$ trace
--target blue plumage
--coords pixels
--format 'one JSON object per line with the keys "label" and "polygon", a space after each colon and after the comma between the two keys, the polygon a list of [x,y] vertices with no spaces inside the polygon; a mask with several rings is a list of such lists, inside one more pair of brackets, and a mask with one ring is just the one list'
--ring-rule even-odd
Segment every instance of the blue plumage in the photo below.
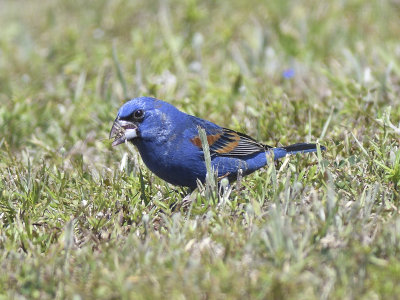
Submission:
{"label": "blue plumage", "polygon": [[232,180],[236,179],[238,170],[242,168],[244,176],[251,173],[267,164],[267,156],[274,152],[274,159],[278,159],[290,154],[301,152],[316,152],[316,145],[304,143],[283,147],[274,148],[260,143],[248,136],[220,126],[208,121],[187,114],[180,111],[172,105],[158,99],[147,97],[139,97],[131,100],[124,104],[120,109],[111,130],[110,137],[115,139],[112,145],[116,146],[128,140],[136,146],[146,166],[159,177],[171,184],[193,188],[197,186],[196,180],[205,181],[206,170],[200,138],[198,136],[198,126],[205,129],[210,150],[212,165],[220,177],[226,176]]}

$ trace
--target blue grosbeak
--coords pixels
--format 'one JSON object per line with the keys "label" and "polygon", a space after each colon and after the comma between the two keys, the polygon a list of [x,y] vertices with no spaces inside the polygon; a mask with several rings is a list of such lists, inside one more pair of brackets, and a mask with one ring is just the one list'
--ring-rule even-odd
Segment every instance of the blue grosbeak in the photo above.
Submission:
{"label": "blue grosbeak", "polygon": [[217,172],[219,177],[227,177],[231,180],[235,180],[240,168],[245,176],[251,173],[267,164],[267,154],[272,152],[275,160],[282,158],[288,154],[313,152],[317,150],[316,144],[302,143],[292,145],[285,147],[273,147],[265,145],[246,135],[233,130],[221,127],[213,123],[182,112],[172,105],[158,99],[147,97],[138,97],[127,102],[120,108],[110,132],[110,139],[114,138],[112,145],[116,146],[127,141],[135,145],[147,167],[160,178],[174,185],[185,186],[193,189],[197,187],[197,178],[204,183],[207,172],[200,138],[198,132],[198,126],[206,131],[211,157],[211,164]]}

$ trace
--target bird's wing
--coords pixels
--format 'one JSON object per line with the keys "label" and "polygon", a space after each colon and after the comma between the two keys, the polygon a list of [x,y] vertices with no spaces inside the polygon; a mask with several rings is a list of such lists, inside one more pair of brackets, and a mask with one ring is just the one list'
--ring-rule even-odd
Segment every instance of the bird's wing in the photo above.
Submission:
{"label": "bird's wing", "polygon": [[[241,156],[245,156],[265,151],[267,149],[271,148],[270,146],[264,145],[258,142],[252,138],[246,135],[227,128],[217,128],[207,129],[206,127],[207,138],[210,149],[211,154],[222,156],[231,156],[236,157]],[[191,139],[191,143],[201,148],[201,141],[198,135]]]}

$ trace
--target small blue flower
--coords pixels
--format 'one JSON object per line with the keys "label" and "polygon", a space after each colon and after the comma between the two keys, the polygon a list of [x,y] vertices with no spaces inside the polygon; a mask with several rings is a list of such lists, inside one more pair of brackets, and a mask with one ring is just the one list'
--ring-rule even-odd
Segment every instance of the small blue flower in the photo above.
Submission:
{"label": "small blue flower", "polygon": [[287,69],[282,72],[282,76],[286,79],[290,79],[294,77],[295,73],[294,69],[290,68],[288,69]]}

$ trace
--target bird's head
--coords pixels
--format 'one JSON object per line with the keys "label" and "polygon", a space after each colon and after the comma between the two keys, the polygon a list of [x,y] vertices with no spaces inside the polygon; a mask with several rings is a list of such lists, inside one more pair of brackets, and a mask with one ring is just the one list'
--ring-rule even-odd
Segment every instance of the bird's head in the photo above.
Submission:
{"label": "bird's head", "polygon": [[110,139],[114,139],[112,146],[116,146],[127,141],[134,143],[141,139],[149,140],[159,139],[171,129],[172,123],[172,119],[181,112],[173,106],[163,101],[154,98],[146,97],[138,97],[127,102],[120,108],[117,116],[112,126],[110,133]]}

